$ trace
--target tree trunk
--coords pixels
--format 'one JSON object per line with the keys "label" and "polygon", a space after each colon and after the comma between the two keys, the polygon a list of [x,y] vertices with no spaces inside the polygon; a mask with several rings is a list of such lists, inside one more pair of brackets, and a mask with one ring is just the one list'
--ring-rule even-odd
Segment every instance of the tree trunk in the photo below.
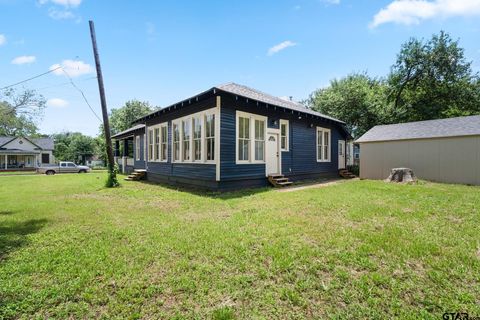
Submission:
{"label": "tree trunk", "polygon": [[418,180],[414,174],[412,169],[408,168],[392,168],[389,177],[384,181],[391,182],[402,182],[406,183],[415,182]]}

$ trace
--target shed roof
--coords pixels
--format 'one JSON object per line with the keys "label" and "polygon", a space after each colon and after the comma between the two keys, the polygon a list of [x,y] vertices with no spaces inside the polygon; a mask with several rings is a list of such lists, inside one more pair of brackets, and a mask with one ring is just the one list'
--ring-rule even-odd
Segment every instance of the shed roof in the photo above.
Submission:
{"label": "shed roof", "polygon": [[137,123],[151,117],[159,114],[167,108],[176,107],[176,105],[183,105],[183,102],[194,100],[203,95],[212,92],[221,91],[245,98],[274,106],[282,107],[286,109],[316,116],[326,119],[328,119],[343,125],[345,124],[343,121],[312,110],[297,102],[285,100],[246,86],[231,82],[214,87],[201,93],[172,105],[168,106],[136,120],[134,123]]}
{"label": "shed roof", "polygon": [[355,141],[359,143],[382,141],[420,139],[439,138],[461,136],[480,135],[480,115],[475,116],[470,116],[433,120],[422,121],[396,124],[375,126],[358,139]]}

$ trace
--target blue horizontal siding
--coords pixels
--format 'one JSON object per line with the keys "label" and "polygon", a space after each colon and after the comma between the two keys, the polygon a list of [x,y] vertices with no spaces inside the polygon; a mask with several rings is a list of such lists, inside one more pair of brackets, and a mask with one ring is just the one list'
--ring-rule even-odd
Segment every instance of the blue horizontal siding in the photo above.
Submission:
{"label": "blue horizontal siding", "polygon": [[[304,177],[309,174],[323,176],[331,175],[338,173],[338,140],[344,140],[345,136],[340,126],[333,121],[302,115],[273,106],[268,106],[249,101],[242,98],[237,99],[229,95],[223,95],[221,113],[221,181],[230,181],[235,180],[265,178],[265,164],[236,164],[236,110],[267,116],[267,128],[279,128],[280,119],[289,120],[289,151],[282,151],[282,173],[293,178],[298,177]],[[331,129],[331,162],[317,162],[316,155],[316,130],[317,126]]]}

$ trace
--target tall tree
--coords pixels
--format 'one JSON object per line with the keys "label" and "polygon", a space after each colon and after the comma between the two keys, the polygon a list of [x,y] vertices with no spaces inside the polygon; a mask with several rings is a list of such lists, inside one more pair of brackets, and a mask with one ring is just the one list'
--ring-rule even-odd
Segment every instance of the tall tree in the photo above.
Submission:
{"label": "tall tree", "polygon": [[78,132],[64,132],[60,133],[54,134],[51,136],[54,138],[55,144],[54,154],[57,160],[64,161],[73,161],[77,163],[85,164],[87,158],[95,154],[96,148],[96,142],[94,138],[84,135]]}
{"label": "tall tree", "polygon": [[307,105],[314,110],[342,120],[346,122],[347,126],[354,137],[358,137],[364,133],[376,124],[383,121],[384,115],[384,102],[386,95],[387,88],[384,82],[380,79],[371,78],[365,73],[355,73],[338,80],[335,79],[331,81],[329,86],[318,90],[312,93],[307,101]]}
{"label": "tall tree", "polygon": [[110,122],[111,130],[113,134],[123,131],[131,127],[133,121],[154,111],[154,109],[148,102],[144,102],[137,100],[130,100],[125,103],[125,105],[120,108],[116,109],[112,109],[110,115]]}
{"label": "tall tree", "polygon": [[427,41],[412,38],[402,46],[396,62],[392,67],[388,80],[390,91],[387,101],[393,103],[390,122],[401,122],[434,119],[456,116],[476,114],[480,112],[480,90],[478,74],[473,73],[470,62],[465,59],[464,49],[459,46],[458,40],[454,42],[448,33],[441,31],[439,35],[434,35]]}
{"label": "tall tree", "polygon": [[33,90],[18,91],[13,89],[8,89],[0,93],[0,135],[13,136],[31,136],[37,134],[37,121],[41,119],[45,106],[45,99]]}

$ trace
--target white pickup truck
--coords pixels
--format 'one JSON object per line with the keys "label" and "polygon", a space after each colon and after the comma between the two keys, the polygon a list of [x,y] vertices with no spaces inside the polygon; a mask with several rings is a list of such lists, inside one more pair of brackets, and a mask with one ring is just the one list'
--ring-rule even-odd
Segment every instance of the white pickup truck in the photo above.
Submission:
{"label": "white pickup truck", "polygon": [[77,165],[72,162],[60,162],[59,165],[51,166],[44,166],[37,168],[37,173],[39,173],[49,175],[53,175],[59,173],[86,173],[90,171],[91,169],[87,166],[83,166]]}

